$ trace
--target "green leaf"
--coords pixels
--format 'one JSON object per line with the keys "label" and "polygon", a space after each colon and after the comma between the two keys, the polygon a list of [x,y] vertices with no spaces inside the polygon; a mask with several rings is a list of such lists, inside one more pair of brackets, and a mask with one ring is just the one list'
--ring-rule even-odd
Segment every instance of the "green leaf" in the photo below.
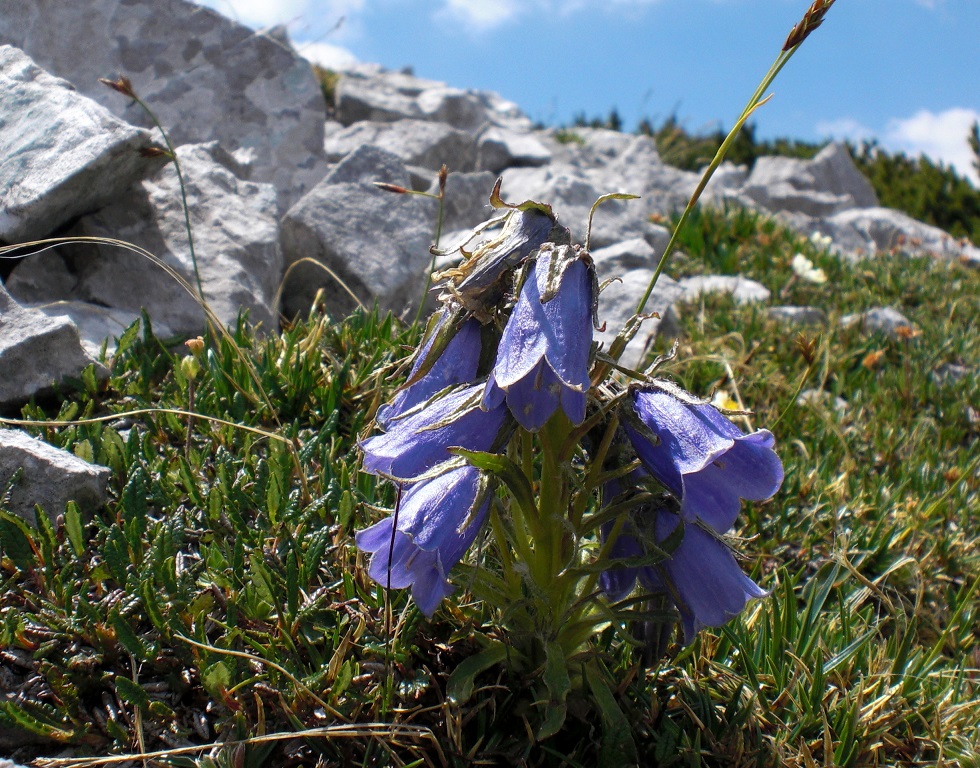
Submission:
{"label": "green leaf", "polygon": [[121,700],[145,711],[148,711],[150,704],[150,700],[149,696],[143,688],[137,683],[122,675],[117,675],[115,678],[116,691]]}
{"label": "green leaf", "polygon": [[603,736],[599,764],[599,768],[618,768],[623,765],[635,763],[637,759],[637,752],[629,720],[618,704],[606,680],[602,670],[594,664],[585,664],[585,676],[594,701],[599,710],[603,725]]}
{"label": "green leaf", "polygon": [[506,659],[507,655],[507,648],[504,644],[497,642],[492,642],[489,646],[478,653],[462,661],[451,674],[447,686],[447,697],[458,706],[467,702],[472,696],[476,676]]}
{"label": "green leaf", "polygon": [[18,728],[46,739],[62,743],[71,743],[76,737],[76,733],[72,730],[68,730],[70,724],[44,711],[32,707],[30,712],[13,701],[2,701],[0,705],[0,724],[12,729]]}
{"label": "green leaf", "polygon": [[69,501],[66,506],[64,517],[64,524],[70,545],[75,556],[80,558],[84,553],[86,548],[81,519],[81,514],[78,506],[75,501]]}
{"label": "green leaf", "polygon": [[38,565],[36,558],[34,542],[31,528],[25,521],[12,513],[0,510],[0,555],[5,555],[22,571],[29,571]]}
{"label": "green leaf", "polygon": [[543,677],[550,699],[546,716],[539,729],[537,735],[538,739],[546,739],[558,732],[564,723],[567,713],[566,700],[571,687],[571,683],[568,671],[568,662],[563,647],[557,641],[551,641],[546,644],[546,658]]}
{"label": "green leaf", "polygon": [[117,641],[130,654],[140,660],[146,660],[149,656],[147,646],[134,630],[127,619],[114,610],[110,615],[110,622],[115,632]]}
{"label": "green leaf", "polygon": [[143,601],[143,605],[147,616],[156,629],[162,632],[166,635],[169,635],[169,630],[168,623],[157,602],[163,598],[154,588],[151,581],[144,581],[141,585],[140,591]]}
{"label": "green leaf", "polygon": [[201,671],[201,680],[202,684],[209,694],[219,701],[223,699],[225,693],[231,685],[231,671],[226,663],[221,660],[208,666]]}

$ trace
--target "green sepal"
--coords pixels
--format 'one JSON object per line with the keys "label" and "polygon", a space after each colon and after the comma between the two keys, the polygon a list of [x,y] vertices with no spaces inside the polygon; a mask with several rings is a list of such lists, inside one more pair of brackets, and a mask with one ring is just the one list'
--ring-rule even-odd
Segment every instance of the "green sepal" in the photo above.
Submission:
{"label": "green sepal", "polygon": [[490,452],[470,451],[457,447],[451,447],[449,452],[462,457],[472,466],[495,476],[507,487],[516,502],[527,519],[531,520],[536,519],[537,509],[534,499],[534,494],[528,479],[519,466],[507,456]]}

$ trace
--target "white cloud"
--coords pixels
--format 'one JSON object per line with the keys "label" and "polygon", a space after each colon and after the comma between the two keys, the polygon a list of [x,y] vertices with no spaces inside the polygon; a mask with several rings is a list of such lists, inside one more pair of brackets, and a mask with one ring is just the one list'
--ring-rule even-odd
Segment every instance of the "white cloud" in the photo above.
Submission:
{"label": "white cloud", "polygon": [[887,149],[902,151],[913,156],[921,154],[955,168],[959,174],[967,176],[980,187],[980,176],[973,164],[975,157],[967,141],[972,124],[980,119],[980,113],[972,109],[955,107],[937,113],[922,109],[908,118],[896,118],[889,120],[880,142]]}
{"label": "white cloud", "polygon": [[[365,7],[366,0],[197,0],[226,16],[251,27],[261,29],[281,24],[288,26],[292,38],[306,37],[309,29],[321,31],[325,28],[334,39],[343,38],[352,25],[351,20]],[[334,28],[342,19],[346,20],[338,27]]]}
{"label": "white cloud", "polygon": [[874,131],[853,118],[844,117],[834,120],[818,122],[815,129],[822,138],[848,141],[856,144],[874,137]]}
{"label": "white cloud", "polygon": [[342,47],[322,42],[312,42],[308,43],[298,43],[294,44],[300,54],[309,61],[322,67],[336,71],[342,71],[348,69],[358,63],[357,57],[350,51]]}
{"label": "white cloud", "polygon": [[892,152],[901,152],[912,157],[923,155],[934,161],[953,167],[959,174],[972,180],[975,185],[980,186],[980,176],[974,166],[975,156],[967,141],[972,124],[980,119],[980,112],[971,109],[957,107],[938,112],[920,110],[910,117],[890,119],[883,130],[875,130],[851,118],[819,122],[814,130],[823,138],[847,140],[855,144],[865,140],[876,139],[882,149]]}
{"label": "white cloud", "polygon": [[482,31],[491,29],[502,25],[516,17],[522,6],[515,0],[446,0],[444,7],[437,15],[449,21],[463,24],[471,31]]}

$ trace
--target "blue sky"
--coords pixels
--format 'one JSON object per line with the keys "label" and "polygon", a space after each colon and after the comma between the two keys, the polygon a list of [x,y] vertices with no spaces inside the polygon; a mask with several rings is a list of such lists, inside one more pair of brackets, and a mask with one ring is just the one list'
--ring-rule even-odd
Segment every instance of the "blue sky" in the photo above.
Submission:
{"label": "blue sky", "polygon": [[[343,47],[361,62],[375,62],[391,69],[412,68],[417,75],[459,87],[492,90],[517,103],[532,119],[554,126],[570,122],[577,113],[605,117],[614,106],[630,130],[645,115],[656,123],[673,114],[691,131],[729,127],[778,52],[787,33],[808,7],[809,0],[207,0],[206,4],[255,28],[285,23],[295,44],[311,58],[334,55],[333,46]],[[978,180],[965,139],[972,121],[980,119],[980,0],[837,0],[823,25],[804,44],[770,89],[775,98],[754,117],[758,137],[876,139],[883,147],[912,154],[925,153]]]}

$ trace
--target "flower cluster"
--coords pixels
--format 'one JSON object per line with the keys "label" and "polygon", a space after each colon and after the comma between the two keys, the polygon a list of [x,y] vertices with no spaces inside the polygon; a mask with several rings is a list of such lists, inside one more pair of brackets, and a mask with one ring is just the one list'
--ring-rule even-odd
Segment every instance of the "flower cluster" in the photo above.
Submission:
{"label": "flower cluster", "polygon": [[[462,269],[452,270],[442,301],[416,354],[406,387],[377,412],[375,424],[385,431],[362,442],[363,470],[398,482],[403,492],[397,514],[357,534],[357,547],[373,554],[368,574],[387,587],[412,587],[413,596],[422,611],[429,616],[449,590],[448,573],[475,540],[489,507],[488,480],[454,457],[457,450],[484,452],[503,449],[514,430],[514,422],[534,433],[560,409],[574,425],[584,420],[589,378],[595,279],[590,257],[579,249],[545,239],[564,239],[549,208],[536,206],[510,213],[502,235],[471,256]],[[478,317],[488,326],[503,322],[491,368],[481,372],[484,330]],[[517,304],[503,317],[496,304],[504,303],[519,267]]]}
{"label": "flower cluster", "polygon": [[589,252],[573,244],[548,207],[531,201],[510,209],[494,222],[503,227],[457,267],[436,275],[441,308],[431,317],[403,388],[375,416],[379,433],[362,441],[363,470],[386,478],[398,485],[398,502],[391,516],[358,533],[356,545],[371,556],[367,573],[386,588],[410,588],[419,610],[430,616],[450,590],[449,574],[478,537],[487,520],[494,519],[493,542],[498,549],[496,592],[484,596],[505,605],[512,620],[551,643],[556,636],[570,648],[608,619],[608,610],[589,612],[598,586],[613,611],[639,585],[675,608],[689,642],[702,627],[722,625],[765,592],[744,574],[724,537],[733,529],[743,500],[764,500],[775,494],[782,481],[782,467],[766,429],[745,434],[713,405],[695,398],[669,382],[622,369],[593,342],[599,288]]}

